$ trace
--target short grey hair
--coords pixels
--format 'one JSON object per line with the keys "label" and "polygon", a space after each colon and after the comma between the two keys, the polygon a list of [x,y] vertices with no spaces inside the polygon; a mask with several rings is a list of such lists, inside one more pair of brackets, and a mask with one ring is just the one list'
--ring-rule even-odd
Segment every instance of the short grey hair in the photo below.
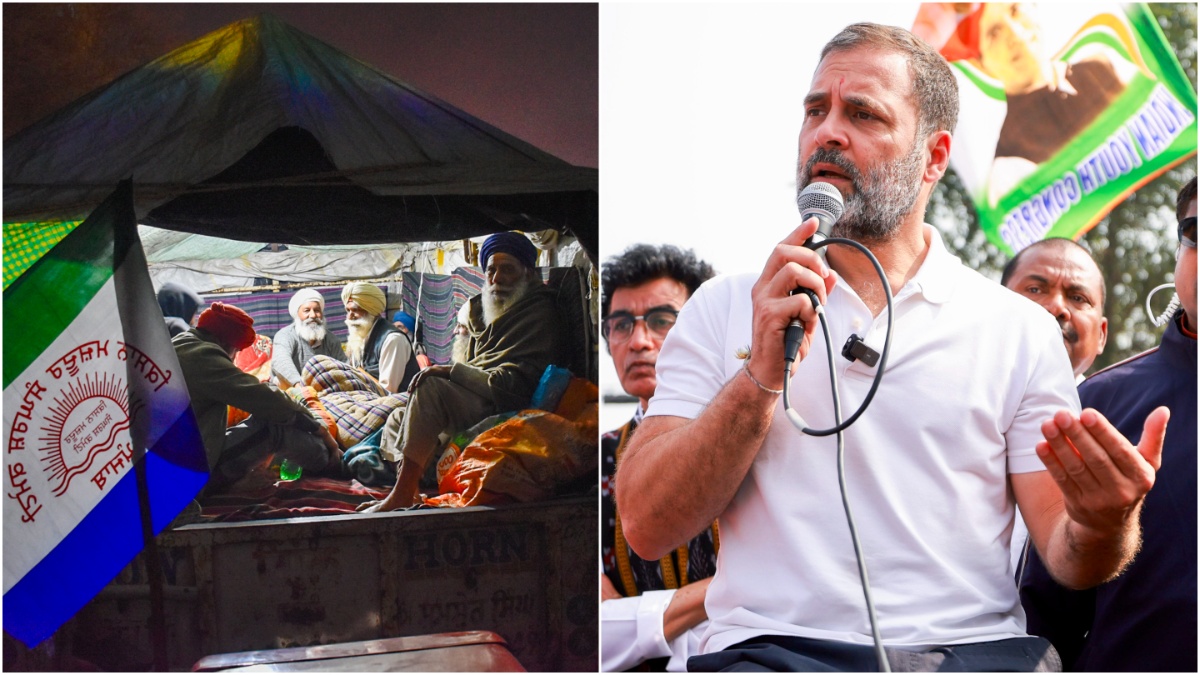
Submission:
{"label": "short grey hair", "polygon": [[829,53],[863,47],[877,48],[899,53],[906,57],[920,114],[918,130],[921,135],[943,130],[953,133],[957,122],[959,103],[957,82],[946,60],[932,47],[909,31],[902,28],[863,22],[848,26],[826,44],[820,54],[822,62]]}

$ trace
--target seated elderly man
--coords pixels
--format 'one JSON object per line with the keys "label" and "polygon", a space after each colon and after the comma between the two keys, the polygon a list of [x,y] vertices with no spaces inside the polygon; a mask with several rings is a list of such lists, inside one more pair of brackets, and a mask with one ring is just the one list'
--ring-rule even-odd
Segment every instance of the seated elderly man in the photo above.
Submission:
{"label": "seated elderly man", "polygon": [[384,428],[381,449],[386,460],[400,462],[396,485],[385,500],[363,504],[359,509],[374,512],[403,508],[416,504],[419,479],[435,453],[441,432],[466,428],[492,414],[526,407],[547,365],[567,363],[569,345],[568,332],[557,311],[554,292],[543,285],[536,269],[536,249],[525,236],[507,231],[490,236],[481,247],[480,260],[486,275],[482,294],[469,299],[467,360],[449,365],[436,365],[421,371],[409,387],[410,399],[405,407],[392,412]]}
{"label": "seated elderly man", "polygon": [[[323,471],[331,462],[338,465],[341,452],[327,429],[305,408],[269,385],[238,369],[232,359],[239,350],[249,347],[254,341],[253,319],[239,308],[217,302],[200,314],[196,327],[173,338],[172,342],[180,364],[207,456],[211,475],[206,493],[225,487],[243,477],[254,467],[271,455],[287,460],[308,471]],[[234,427],[226,428],[229,405],[248,412],[251,417]]]}
{"label": "seated elderly man", "polygon": [[278,331],[273,340],[271,370],[276,382],[286,388],[303,383],[301,371],[305,363],[316,354],[324,355],[340,360],[345,358],[341,340],[327,329],[324,316],[325,300],[321,293],[313,289],[302,289],[291,297],[288,308],[294,322]]}
{"label": "seated elderly man", "polygon": [[382,291],[372,283],[352,282],[343,288],[341,296],[347,312],[346,324],[349,330],[346,352],[350,365],[363,370],[378,380],[389,393],[397,393],[405,390],[420,369],[411,342],[387,320],[384,314],[386,310],[386,299]]}

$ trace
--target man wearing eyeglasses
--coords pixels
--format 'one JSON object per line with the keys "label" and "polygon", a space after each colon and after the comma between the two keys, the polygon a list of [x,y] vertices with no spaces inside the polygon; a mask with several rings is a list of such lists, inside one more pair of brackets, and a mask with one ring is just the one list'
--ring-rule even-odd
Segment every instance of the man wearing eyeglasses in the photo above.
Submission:
{"label": "man wearing eyeglasses", "polygon": [[1028,617],[1028,632],[1049,638],[1063,658],[1064,671],[1197,671],[1197,336],[1196,245],[1197,183],[1195,177],[1180,191],[1177,206],[1179,244],[1174,284],[1182,306],[1171,319],[1158,347],[1091,375],[1079,388],[1082,407],[1095,409],[1132,443],[1138,443],[1147,414],[1159,406],[1169,406],[1172,415],[1163,446],[1162,470],[1141,508],[1142,543],[1140,552],[1121,576],[1087,591],[1069,591],[1055,583],[1034,551],[1021,586],[1021,598]]}
{"label": "man wearing eyeglasses", "polygon": [[623,389],[640,400],[633,420],[602,437],[604,480],[602,484],[603,559],[602,592],[602,671],[626,670],[647,661],[656,669],[684,671],[687,658],[694,654],[706,617],[703,604],[708,582],[715,571],[717,530],[715,524],[659,561],[644,561],[630,549],[621,534],[613,493],[616,464],[656,388],[655,366],[659,350],[684,303],[703,282],[713,276],[713,268],[690,252],[668,245],[657,247],[642,244],[633,246],[604,265],[602,273],[603,334]]}

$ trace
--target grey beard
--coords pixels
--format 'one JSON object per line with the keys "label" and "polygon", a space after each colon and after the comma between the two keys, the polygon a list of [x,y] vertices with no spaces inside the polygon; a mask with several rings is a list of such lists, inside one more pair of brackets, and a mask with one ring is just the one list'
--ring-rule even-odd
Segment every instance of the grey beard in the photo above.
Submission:
{"label": "grey beard", "polygon": [[297,335],[311,344],[323,341],[326,335],[325,321],[314,319],[303,320],[297,319],[294,323]]}
{"label": "grey beard", "polygon": [[485,324],[490,325],[504,314],[539,282],[532,278],[526,277],[515,285],[513,292],[503,299],[494,296],[494,287],[485,283],[482,294],[482,308]]}
{"label": "grey beard", "polygon": [[845,200],[846,209],[833,228],[831,236],[851,239],[862,242],[887,241],[895,235],[902,221],[913,209],[921,188],[920,175],[923,168],[923,152],[915,140],[909,154],[882,165],[868,169],[865,176],[838,150],[818,148],[797,172],[797,196],[812,180],[812,168],[818,162],[836,165],[851,180],[853,191]]}

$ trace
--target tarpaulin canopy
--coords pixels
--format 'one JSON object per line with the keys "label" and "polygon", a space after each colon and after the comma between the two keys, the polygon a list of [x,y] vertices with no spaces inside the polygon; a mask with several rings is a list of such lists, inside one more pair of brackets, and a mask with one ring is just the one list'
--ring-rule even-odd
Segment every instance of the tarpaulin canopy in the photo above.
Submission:
{"label": "tarpaulin canopy", "polygon": [[6,249],[24,224],[82,220],[122,178],[133,178],[136,213],[141,224],[237,240],[309,245],[447,241],[499,231],[556,229],[574,234],[594,261],[597,252],[598,174],[595,169],[575,167],[335,49],[267,14],[229,25],[121,77],[8,139],[4,145],[4,213]]}
{"label": "tarpaulin canopy", "polygon": [[457,267],[471,264],[464,255],[462,241],[401,243],[376,245],[266,246],[261,242],[246,242],[144,226],[137,228],[146,253],[152,279],[157,287],[166,282],[174,282],[203,293],[224,289],[253,286],[259,278],[284,283],[339,283],[347,279],[371,279],[397,277],[404,271],[444,274]]}

